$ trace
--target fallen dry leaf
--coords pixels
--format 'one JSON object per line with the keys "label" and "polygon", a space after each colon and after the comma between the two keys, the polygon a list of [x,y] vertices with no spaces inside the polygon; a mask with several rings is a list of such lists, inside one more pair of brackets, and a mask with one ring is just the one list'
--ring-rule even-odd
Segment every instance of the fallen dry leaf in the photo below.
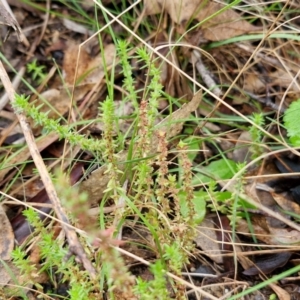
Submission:
{"label": "fallen dry leaf", "polygon": [[258,261],[255,264],[255,265],[249,268],[244,271],[243,272],[244,275],[252,276],[257,275],[261,272],[265,274],[268,274],[272,272],[276,269],[282,267],[287,263],[290,258],[292,254],[292,253],[288,252],[284,252],[282,253],[276,253],[271,255],[267,257],[262,258]]}
{"label": "fallen dry leaf", "polygon": [[13,250],[14,246],[14,234],[11,225],[3,208],[1,204],[0,207],[0,221],[1,225],[0,246],[0,258],[3,260],[9,260],[10,258],[11,251]]}
{"label": "fallen dry leaf", "polygon": [[300,242],[300,232],[296,230],[285,229],[277,228],[270,228],[270,231],[272,239],[271,242],[278,245],[284,245],[282,244],[292,245],[299,244]]}
{"label": "fallen dry leaf", "polygon": [[[81,47],[80,54],[78,58],[79,45],[77,44],[70,43],[65,50],[63,69],[65,85],[56,88],[50,89],[42,93],[38,99],[33,102],[36,107],[41,106],[39,110],[41,112],[48,113],[48,117],[56,119],[66,114],[72,105],[72,102],[75,103],[82,99],[89,92],[93,89],[93,87],[101,82],[105,75],[103,59],[102,58],[102,53],[94,57],[91,57],[86,47]],[[109,44],[105,47],[103,55],[105,62],[105,67],[108,68],[112,65],[116,53],[114,44]],[[34,129],[34,134],[39,135],[42,129],[42,126],[35,126],[35,121],[30,119],[31,125]],[[76,76],[75,88],[73,88],[75,76]],[[76,67],[78,64],[77,73],[76,71]]]}
{"label": "fallen dry leaf", "polygon": [[278,194],[274,192],[271,192],[271,194],[279,206],[284,210],[288,212],[292,212],[298,215],[300,215],[300,205],[295,202],[289,199],[288,200],[288,196],[286,193]]}
{"label": "fallen dry leaf", "polygon": [[253,31],[261,30],[261,28],[256,27],[244,20],[242,18],[239,14],[232,9],[228,9],[219,13],[220,10],[224,8],[224,5],[210,1],[198,0],[144,0],[146,14],[150,15],[160,13],[164,10],[167,11],[171,18],[175,23],[180,24],[185,21],[191,21],[191,19],[195,19],[201,22],[205,20],[201,25],[202,35],[206,40],[215,41],[223,40]]}
{"label": "fallen dry leaf", "polygon": [[[175,136],[181,132],[183,127],[184,122],[179,120],[183,120],[185,119],[194,111],[198,108],[200,103],[202,99],[202,91],[200,91],[195,94],[190,102],[182,106],[181,108],[174,112],[169,116],[162,120],[162,121],[155,127],[161,131],[165,131],[167,134],[167,139],[169,139]],[[154,140],[152,140],[152,145],[154,146],[152,149],[153,153],[155,151],[158,143],[158,139],[155,135]]]}
{"label": "fallen dry leaf", "polygon": [[[20,152],[15,155],[9,157],[9,159],[6,159],[5,164],[5,168],[3,167],[0,171],[0,181],[2,181],[5,177],[11,170],[15,168],[15,164],[20,164],[22,163],[30,157],[30,153],[28,147],[24,147]],[[55,133],[51,133],[47,135],[36,141],[37,146],[40,152],[50,145],[51,144],[58,139],[58,135]]]}
{"label": "fallen dry leaf", "polygon": [[[79,45],[77,44],[69,44],[65,50],[65,53],[63,66],[64,78],[66,85],[53,89],[48,90],[41,94],[41,98],[46,100],[62,115],[68,111],[71,102],[70,97],[73,87],[75,75],[77,82],[73,94],[73,102],[76,102],[81,99],[88,91],[92,90],[93,86],[101,82],[105,75],[104,67],[109,68],[112,64],[116,53],[114,44],[109,44],[105,47],[103,55],[101,54],[94,57],[91,57],[86,48],[82,47],[78,59]],[[44,106],[40,111],[49,111],[48,107]],[[103,63],[102,56],[104,57],[105,63]],[[76,71],[77,64],[78,66]]]}
{"label": "fallen dry leaf", "polygon": [[[228,230],[229,229],[224,227],[229,227],[229,220],[223,216],[220,220],[222,221],[222,230],[220,226],[218,231],[215,227],[216,221],[219,222],[219,220],[214,220],[210,217],[206,217],[198,227],[198,233],[195,239],[195,242],[198,247],[201,248],[206,255],[215,262],[219,264],[223,264],[225,272],[231,272],[234,265],[232,258],[227,256],[222,256],[222,253],[232,252],[234,246],[235,252],[243,253],[241,246],[231,243],[231,239],[229,238],[231,234]],[[238,255],[238,260],[244,269],[248,269],[253,264],[248,257],[242,255]],[[227,225],[227,220],[228,222],[228,226]]]}
{"label": "fallen dry leaf", "polygon": [[251,73],[249,74],[245,74],[244,83],[244,84],[243,88],[248,92],[255,94],[259,94],[260,92],[264,92],[266,89],[266,82],[264,82],[262,76],[259,74]]}
{"label": "fallen dry leaf", "polygon": [[197,10],[197,8],[201,7],[200,5],[203,0],[195,0],[191,1],[183,0],[144,0],[144,3],[146,15],[149,15],[161,13],[164,8],[168,12],[170,16],[173,21],[179,24],[183,21],[187,21],[190,20]]}
{"label": "fallen dry leaf", "polygon": [[279,86],[283,88],[288,88],[290,93],[292,92],[296,95],[300,96],[300,87],[298,81],[294,79],[297,76],[295,71],[291,70],[288,72],[283,69],[279,69],[273,72],[269,72],[268,77],[268,81],[261,76],[261,74],[257,73],[245,74],[244,85],[244,89],[248,92],[255,94],[262,93],[266,93],[266,85],[271,86]]}
{"label": "fallen dry leaf", "polygon": [[198,226],[197,230],[198,234],[195,239],[195,241],[196,245],[202,249],[206,255],[212,259],[215,262],[219,264],[223,264],[222,252],[221,252],[217,236],[215,227],[214,226],[214,222],[207,217],[202,222],[200,226]]}
{"label": "fallen dry leaf", "polygon": [[269,285],[273,290],[276,294],[279,300],[290,300],[291,298],[291,294],[276,284],[274,283],[270,283]]}
{"label": "fallen dry leaf", "polygon": [[[112,64],[116,54],[116,52],[114,44],[110,44],[106,45],[104,49],[104,53],[93,57],[88,53],[88,49],[84,46],[80,48],[78,44],[70,44],[65,51],[63,66],[63,69],[65,74],[64,79],[67,84],[73,85],[75,76],[80,85],[87,84],[96,84],[104,78],[105,73],[104,66],[108,67]],[[102,58],[104,56],[105,64],[103,62]]]}
{"label": "fallen dry leaf", "polygon": [[[274,188],[273,188],[266,184],[257,184],[257,188],[269,192],[278,205],[285,211],[290,212],[292,212],[298,215],[300,215],[300,205],[294,201],[293,200],[287,192],[279,193],[275,192]],[[297,187],[292,189],[287,186],[286,189],[295,190],[297,191]],[[292,182],[294,180],[290,179],[291,183]],[[296,179],[297,181],[300,179]]]}
{"label": "fallen dry leaf", "polygon": [[[246,21],[242,19],[240,15],[232,9],[228,9],[212,18],[210,18],[201,25],[204,38],[211,41],[216,41],[228,39],[237,36],[250,32],[255,31],[261,30],[261,28],[256,27]],[[208,1],[208,4],[204,8],[200,10],[196,17],[197,20],[201,22],[207,18],[223,9],[225,5]]]}
{"label": "fallen dry leaf", "polygon": [[279,85],[281,87],[289,88],[289,90],[294,92],[298,94],[299,95],[300,91],[299,80],[299,76],[297,80],[295,80],[297,77],[296,72],[289,71],[291,72],[289,74],[286,70],[280,69],[270,74],[269,73],[270,82],[275,86]]}
{"label": "fallen dry leaf", "polygon": [[[264,222],[261,221],[259,225],[255,219],[252,219],[252,227],[257,239],[269,245],[293,245],[300,243],[300,232],[296,230],[292,230],[288,228],[274,228],[269,225],[271,223],[266,220],[264,216],[261,216],[260,219],[264,219]],[[237,230],[240,234],[244,234],[249,235],[250,233],[249,229],[249,225],[246,220],[240,219],[237,225]]]}

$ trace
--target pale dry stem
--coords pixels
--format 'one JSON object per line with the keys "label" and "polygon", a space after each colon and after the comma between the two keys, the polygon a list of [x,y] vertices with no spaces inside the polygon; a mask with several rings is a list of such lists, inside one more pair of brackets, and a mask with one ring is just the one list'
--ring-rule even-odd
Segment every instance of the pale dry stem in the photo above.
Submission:
{"label": "pale dry stem", "polygon": [[[28,122],[24,113],[16,112],[16,114],[23,132],[26,141],[31,155],[36,166],[39,172],[49,198],[53,206],[53,208],[66,234],[69,244],[72,253],[76,254],[82,263],[85,268],[90,274],[92,278],[96,278],[96,271],[91,263],[88,259],[86,254],[83,248],[78,239],[76,232],[71,228],[65,225],[69,223],[65,213],[62,207],[59,199],[47,169],[44,163],[35,141],[34,137]],[[6,91],[12,104],[15,102],[16,93],[12,85],[4,67],[0,60],[0,77]]]}

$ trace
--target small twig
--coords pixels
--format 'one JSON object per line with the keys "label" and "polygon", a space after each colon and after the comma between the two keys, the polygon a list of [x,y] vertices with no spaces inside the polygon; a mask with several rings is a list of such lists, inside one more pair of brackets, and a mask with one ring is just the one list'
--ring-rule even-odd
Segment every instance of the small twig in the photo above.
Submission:
{"label": "small twig", "polygon": [[39,45],[42,40],[44,35],[46,31],[49,20],[50,12],[50,0],[46,0],[46,11],[44,21],[41,32],[36,44]]}
{"label": "small twig", "polygon": [[[16,114],[23,132],[25,138],[31,155],[34,162],[39,172],[49,198],[53,206],[53,208],[59,220],[68,240],[70,251],[75,254],[79,258],[82,263],[84,267],[90,274],[92,278],[96,278],[96,272],[92,264],[88,259],[86,254],[81,244],[80,243],[75,230],[71,227],[69,225],[68,219],[61,205],[57,194],[53,184],[46,167],[43,161],[35,141],[33,134],[24,114],[20,112],[16,112]],[[0,78],[8,95],[12,105],[14,104],[15,100],[15,92],[13,87],[8,76],[4,67],[0,60]]]}
{"label": "small twig", "polygon": [[222,92],[221,89],[220,89],[212,78],[211,75],[207,70],[204,65],[202,61],[200,52],[196,50],[193,50],[192,53],[192,61],[194,62],[197,69],[204,82],[208,88],[209,89],[217,96],[219,97],[222,96]]}
{"label": "small twig", "polygon": [[274,110],[279,112],[280,113],[284,113],[284,111],[287,110],[283,107],[278,107],[280,106],[276,104],[271,101],[270,97],[263,98],[259,97],[252,93],[247,91],[245,91],[246,94],[253,99],[256,100],[261,103],[264,104]]}
{"label": "small twig", "polygon": [[[44,207],[51,208],[53,207],[52,204],[46,203],[30,202],[29,202],[31,207],[42,207],[42,208]],[[17,202],[13,200],[9,201],[11,200],[6,200],[2,202],[2,205],[6,205],[10,204],[8,205],[13,205],[20,206],[20,203]]]}

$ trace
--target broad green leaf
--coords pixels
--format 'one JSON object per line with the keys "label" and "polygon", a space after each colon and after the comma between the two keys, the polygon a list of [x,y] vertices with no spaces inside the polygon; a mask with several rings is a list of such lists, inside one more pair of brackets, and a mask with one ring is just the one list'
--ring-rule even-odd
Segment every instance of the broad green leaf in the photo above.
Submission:
{"label": "broad green leaf", "polygon": [[194,169],[195,175],[193,179],[193,185],[202,184],[206,184],[213,180],[226,179],[231,179],[234,175],[236,173],[237,169],[236,163],[232,160],[226,159],[222,159],[211,162],[208,166]]}
{"label": "broad green leaf", "polygon": [[[203,191],[195,191],[194,193],[194,197],[193,201],[196,214],[195,214],[194,218],[196,223],[200,224],[205,216],[206,210],[206,204],[205,197],[207,197],[207,193]],[[180,210],[181,214],[184,218],[188,217],[188,213],[189,213],[188,207],[186,199],[186,193],[184,192],[180,192],[179,194],[180,206]]]}

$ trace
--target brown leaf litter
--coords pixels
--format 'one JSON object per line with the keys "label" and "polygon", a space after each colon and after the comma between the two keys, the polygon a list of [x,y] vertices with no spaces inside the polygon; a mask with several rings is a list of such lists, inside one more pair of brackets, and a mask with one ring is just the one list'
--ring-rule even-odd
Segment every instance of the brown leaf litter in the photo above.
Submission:
{"label": "brown leaf litter", "polygon": [[180,24],[184,22],[188,22],[192,19],[198,20],[200,23],[200,27],[202,34],[202,38],[211,41],[217,41],[231,38],[243,34],[260,30],[262,29],[252,25],[241,17],[238,13],[231,9],[223,10],[224,6],[221,4],[210,1],[199,0],[187,1],[178,0],[174,1],[170,0],[144,0],[145,6],[146,14],[150,15],[160,13],[163,9],[168,12],[171,18],[175,23]]}
{"label": "brown leaf litter", "polygon": [[[206,48],[208,41],[219,41],[263,30],[258,19],[258,25],[252,25],[246,18],[247,13],[239,11],[236,7],[224,10],[223,4],[202,0],[184,1],[154,0],[144,0],[145,15],[160,14],[163,10],[167,13],[161,17],[163,25],[155,37],[148,40],[149,44],[160,47],[158,51],[173,63],[172,65],[156,60],[158,66],[162,67],[161,81],[166,93],[176,98],[182,98],[186,104],[155,126],[155,130],[166,132],[168,139],[187,136],[183,125],[192,112],[196,111],[196,117],[191,123],[199,122],[199,126],[192,134],[204,138],[201,147],[206,148],[207,152],[195,156],[195,166],[200,162],[209,164],[217,154],[216,145],[221,148],[226,156],[240,162],[251,162],[253,154],[252,140],[244,124],[221,123],[207,122],[206,118],[232,115],[230,108],[219,107],[206,93],[203,98],[200,92],[192,98],[191,84],[176,68],[181,69],[193,76],[194,84],[199,82],[215,93],[212,86],[220,86],[221,92],[216,95],[221,98],[229,85],[232,93],[221,99],[246,116],[257,110],[257,101],[261,102],[261,111],[268,113],[281,104],[285,107],[299,97],[297,54],[292,60],[288,54],[295,51],[294,45],[273,39],[274,47],[266,41],[265,45],[257,51],[255,42],[238,43],[212,49]],[[198,228],[198,235],[195,241],[201,254],[205,257],[207,264],[214,264],[217,276],[205,286],[207,277],[200,283],[204,286],[203,290],[210,292],[212,299],[230,297],[233,293],[246,288],[260,277],[265,280],[265,274],[273,274],[290,263],[290,257],[299,250],[295,246],[300,240],[298,226],[292,217],[287,217],[286,211],[300,213],[299,204],[294,201],[291,190],[279,191],[272,187],[268,186],[268,192],[258,191],[259,185],[268,185],[267,181],[252,179],[261,175],[278,175],[278,169],[267,170],[272,162],[264,161],[261,168],[255,167],[244,176],[253,178],[245,184],[245,199],[266,208],[247,211],[251,219],[252,230],[244,219],[239,220],[235,229],[237,235],[233,236],[227,217],[211,212]],[[109,71],[117,60],[115,47],[110,41],[104,45],[104,55],[93,53],[88,44],[83,43],[67,36],[73,30],[78,35],[89,35],[92,31],[86,27],[68,19],[74,15],[69,11],[60,20],[67,33],[52,32],[41,42],[51,44],[43,44],[32,56],[42,53],[47,55],[54,51],[62,51],[65,55],[62,66],[64,85],[56,73],[40,85],[40,98],[32,97],[32,104],[37,105],[43,104],[42,111],[46,112],[50,110],[50,117],[57,118],[68,115],[68,122],[86,121],[89,116],[95,117],[98,113],[96,108],[106,92],[104,77],[103,55]],[[53,170],[55,160],[60,164],[62,158],[63,169],[70,168],[77,169],[70,163],[76,159],[90,159],[89,153],[81,156],[79,149],[71,153],[66,151],[63,143],[58,143],[56,134],[51,133],[37,141],[38,151],[49,159],[48,170]],[[89,220],[93,223],[99,213],[98,206],[103,197],[109,178],[107,168],[104,164],[79,184],[80,190],[89,193],[89,204],[93,207],[93,216]],[[16,181],[9,189],[18,198],[23,197],[22,192],[26,191],[26,201],[50,203],[45,191],[39,192],[40,186],[37,181],[28,184],[32,165],[28,164],[22,173],[22,179]],[[5,155],[5,167],[0,172],[1,185],[6,187],[18,171],[19,166],[30,158],[29,150],[25,147],[12,156],[9,149]],[[192,59],[190,45],[194,49],[201,44],[201,62],[213,85],[207,85]],[[13,229],[9,225],[3,234],[4,247],[0,252],[6,260],[13,246]],[[17,241],[24,241],[31,231],[23,231],[23,226],[28,227],[23,218],[20,222],[22,230],[18,231],[17,221],[11,218]],[[281,283],[269,285],[280,299],[288,299],[289,295]],[[10,0],[10,2],[37,16],[40,11],[16,1]],[[119,167],[122,170],[128,157],[128,150],[118,153]],[[125,119],[134,111],[129,104],[123,107],[126,111],[115,111]],[[184,34],[184,50],[179,46],[170,46],[178,36]],[[149,155],[156,155],[158,139],[154,133]],[[0,268],[1,283],[8,283],[11,278]],[[136,247],[132,252],[150,259],[151,255]],[[113,212],[122,210],[126,202],[119,206],[109,206],[104,208]],[[116,290],[117,297],[131,299],[132,294]],[[85,1],[81,4],[88,10],[93,9],[94,1]],[[256,279],[247,278],[240,282],[229,277],[246,275]],[[271,249],[268,256],[262,256],[263,262],[259,260],[261,254],[265,255],[268,250],[259,251],[257,247]],[[264,141],[265,158],[270,150],[268,140]],[[119,123],[122,130],[127,131],[131,121],[127,124]],[[78,173],[81,178],[85,165],[80,165]],[[100,123],[93,126],[101,133],[103,129]],[[8,216],[3,212],[2,220],[7,225]],[[42,127],[35,130],[37,137],[42,133]],[[18,280],[21,276],[9,265]],[[51,211],[51,206],[46,205],[42,210]],[[137,30],[140,21],[133,18]],[[90,129],[83,128],[83,133],[90,134]],[[196,24],[195,28],[187,33],[188,28]],[[118,79],[113,83],[120,89]],[[7,104],[4,111],[9,112],[10,108]],[[268,106],[269,102],[274,102],[275,106]],[[22,188],[23,181],[29,185]],[[228,190],[235,191],[231,184]],[[38,264],[39,254],[34,259]],[[141,70],[134,69],[135,75]],[[268,25],[264,24],[264,30],[268,29]],[[270,126],[272,134],[276,131]],[[30,189],[32,198],[28,199]],[[56,111],[52,111],[49,107],[54,107]],[[168,102],[164,108],[168,110]],[[55,147],[48,147],[54,143]],[[20,210],[16,215],[20,217]],[[282,54],[279,60],[278,53]]]}

